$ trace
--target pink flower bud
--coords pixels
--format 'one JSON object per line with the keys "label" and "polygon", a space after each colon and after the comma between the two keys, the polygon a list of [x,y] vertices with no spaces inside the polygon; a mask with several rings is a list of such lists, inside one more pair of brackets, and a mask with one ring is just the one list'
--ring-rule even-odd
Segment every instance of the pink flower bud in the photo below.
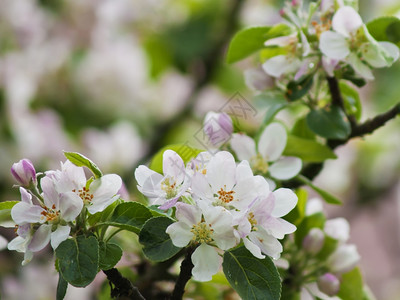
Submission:
{"label": "pink flower bud", "polygon": [[340,286],[340,282],[338,278],[334,275],[330,273],[327,273],[319,277],[317,282],[319,290],[329,296],[334,296],[339,292]]}
{"label": "pink flower bud", "polygon": [[312,228],[303,240],[302,246],[305,251],[312,254],[316,254],[322,249],[324,242],[325,238],[324,234],[322,230],[318,228]]}
{"label": "pink flower bud", "polygon": [[218,147],[229,141],[233,132],[233,126],[232,121],[228,114],[222,113],[208,112],[204,120],[204,124],[203,128],[204,132],[207,136],[212,146]]}
{"label": "pink flower bud", "polygon": [[11,168],[11,172],[13,176],[18,182],[21,186],[26,187],[30,187],[28,186],[32,183],[36,184],[36,172],[32,162],[27,159],[23,159],[18,162],[19,163],[14,163]]}

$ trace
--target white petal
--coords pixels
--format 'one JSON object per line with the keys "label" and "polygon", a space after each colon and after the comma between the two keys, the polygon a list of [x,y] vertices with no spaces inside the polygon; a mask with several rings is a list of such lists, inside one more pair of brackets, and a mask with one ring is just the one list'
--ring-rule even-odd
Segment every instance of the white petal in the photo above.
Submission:
{"label": "white petal", "polygon": [[397,46],[391,43],[387,42],[380,42],[376,44],[366,43],[361,48],[362,57],[366,60],[368,64],[375,68],[379,68],[386,67],[390,66],[393,62],[397,60],[399,56],[399,50]]}
{"label": "white petal", "polygon": [[277,123],[271,123],[265,128],[260,137],[258,144],[258,150],[261,155],[268,161],[274,161],[278,159],[281,155],[283,151],[286,146],[287,138],[287,134],[285,128],[281,124]]}
{"label": "white petal", "polygon": [[260,259],[264,259],[265,257],[266,256],[261,253],[261,249],[255,244],[248,239],[246,238],[244,238],[243,241],[245,246],[249,252],[250,252],[256,257]]}
{"label": "white petal", "polygon": [[277,260],[280,256],[280,254],[283,250],[282,246],[278,240],[274,237],[263,230],[257,230],[259,231],[251,232],[248,236],[250,240],[260,248],[262,252],[263,253]]}
{"label": "white petal", "polygon": [[193,233],[190,230],[192,229],[188,225],[182,222],[177,222],[168,226],[165,233],[169,234],[173,244],[177,247],[184,247],[189,244],[189,243],[193,237]]}
{"label": "white petal", "polygon": [[269,171],[272,177],[273,177],[280,180],[286,180],[291,178],[297,175],[300,171],[302,167],[302,160],[296,157],[282,157],[273,164],[270,166]]}
{"label": "white petal", "polygon": [[31,194],[27,192],[27,190],[22,187],[19,188],[21,195],[21,201],[32,205],[32,196]]}
{"label": "white petal", "polygon": [[225,190],[230,191],[233,187],[235,183],[236,164],[234,158],[230,152],[224,151],[216,153],[209,163],[207,169],[207,179],[211,185],[214,193],[225,187]]}
{"label": "white petal", "polygon": [[238,134],[233,134],[231,139],[230,144],[238,159],[241,160],[249,160],[253,157],[256,156],[256,148],[255,141],[250,137],[244,134],[236,133]]}
{"label": "white petal", "polygon": [[176,213],[175,215],[178,220],[179,221],[184,223],[188,225],[186,226],[192,227],[192,225],[197,224],[201,221],[201,219],[202,213],[199,207],[180,202],[176,204]]}
{"label": "white petal", "polygon": [[11,210],[11,216],[13,220],[16,224],[33,223],[37,223],[41,221],[41,212],[43,212],[43,210],[40,206],[34,205],[29,204],[25,202],[20,202],[13,206]]}
{"label": "white petal", "polygon": [[303,57],[304,57],[310,54],[311,48],[306,36],[302,30],[300,32],[301,40],[301,44],[303,48]]}
{"label": "white petal", "polygon": [[392,63],[398,60],[400,53],[398,46],[395,45],[395,44],[388,42],[378,42],[381,47],[384,48],[384,49],[388,55],[392,60]]}
{"label": "white petal", "polygon": [[363,24],[362,20],[359,14],[355,10],[355,9],[349,6],[344,6],[339,8],[333,17],[332,22],[332,27],[334,30],[347,37],[350,37],[350,34],[356,32]]}
{"label": "white petal", "polygon": [[169,176],[173,178],[179,183],[183,182],[184,179],[186,175],[186,171],[184,163],[181,157],[175,152],[171,150],[166,150],[163,154],[163,173],[165,176]]}
{"label": "white petal", "polygon": [[342,242],[346,242],[349,238],[350,234],[350,226],[347,220],[343,218],[334,218],[336,219],[331,219],[326,221],[324,226],[324,230],[327,235],[333,238]]}
{"label": "white petal", "polygon": [[232,223],[233,221],[232,215],[225,209],[221,207],[211,207],[207,210],[203,210],[204,219],[207,224],[211,224],[212,229],[214,230],[213,234],[213,238],[215,242],[220,249],[225,250],[229,249],[235,246],[236,242],[236,239],[234,235]]}
{"label": "white petal", "polygon": [[266,61],[262,66],[263,70],[269,75],[275,77],[280,77],[281,75],[297,71],[297,69],[301,66],[301,62],[299,59],[295,58],[291,58],[285,55],[279,55],[271,58]]}
{"label": "white petal", "polygon": [[351,65],[355,72],[364,78],[368,80],[372,80],[375,78],[374,77],[370,68],[359,59],[356,54],[352,53],[348,56],[347,60],[350,65]]}
{"label": "white petal", "polygon": [[97,212],[102,211],[109,205],[113,202],[119,198],[115,197],[122,185],[122,180],[120,176],[115,174],[107,174],[98,179],[94,180],[90,185],[89,190],[93,195],[93,199],[91,200],[92,206],[88,207],[89,212],[93,213]]}
{"label": "white petal", "polygon": [[339,61],[335,59],[330,58],[326,56],[322,56],[322,64],[324,69],[329,76],[332,77],[334,76],[334,71],[336,67],[337,66]]}
{"label": "white petal", "polygon": [[34,234],[30,243],[28,246],[28,249],[33,252],[36,252],[41,250],[48,244],[50,240],[51,232],[52,225],[42,224]]}
{"label": "white petal", "polygon": [[44,204],[49,208],[51,208],[54,204],[58,209],[59,205],[59,194],[52,179],[50,177],[46,176],[47,177],[42,178],[40,182],[43,192]]}
{"label": "white petal", "polygon": [[67,192],[69,193],[65,193],[61,194],[60,205],[59,207],[61,214],[62,219],[68,222],[74,221],[81,211],[83,207],[83,202],[81,198],[76,194],[72,192]]}
{"label": "white petal", "polygon": [[146,178],[147,179],[143,182],[142,186],[138,186],[139,191],[145,195],[146,197],[153,198],[157,198],[161,196],[161,195],[164,196],[164,200],[165,200],[166,192],[161,190],[161,184],[164,179],[162,175],[157,173],[153,173],[153,174]]}
{"label": "white petal", "polygon": [[288,234],[292,233],[296,230],[296,226],[290,223],[283,219],[270,217],[267,221],[262,224],[261,224],[266,231],[270,232],[272,236],[273,236],[278,239],[283,239],[286,234]]}
{"label": "white petal", "polygon": [[312,198],[308,200],[306,206],[306,216],[309,216],[316,213],[323,212],[323,205],[322,201],[318,198]]}
{"label": "white petal", "polygon": [[146,181],[150,176],[154,174],[159,174],[154,171],[150,169],[146,166],[144,165],[140,165],[135,171],[135,178],[139,186],[143,186]]}
{"label": "white petal", "polygon": [[68,226],[58,226],[56,230],[55,231],[51,233],[51,245],[54,250],[59,246],[59,244],[68,238],[71,228]]}
{"label": "white petal", "polygon": [[213,193],[211,187],[206,178],[203,174],[197,172],[193,175],[192,180],[192,191],[195,197],[205,200],[213,201]]}
{"label": "white petal", "polygon": [[247,160],[243,160],[245,161],[240,162],[237,167],[236,170],[236,181],[239,182],[246,179],[253,178],[253,173],[248,161]]}
{"label": "white petal", "polygon": [[191,257],[192,262],[194,266],[192,270],[193,279],[199,281],[207,281],[211,280],[213,275],[217,273],[220,267],[222,262],[222,258],[218,254],[215,248],[206,244],[201,244],[194,252]]}
{"label": "white petal", "polygon": [[274,38],[268,40],[263,44],[266,46],[276,46],[283,47],[287,46],[296,41],[297,41],[297,33],[287,36],[282,36]]}
{"label": "white petal", "polygon": [[281,217],[285,215],[291,211],[296,205],[298,200],[297,195],[291,190],[287,188],[280,188],[273,192],[273,194],[275,198],[275,205],[273,210],[271,214],[274,217]]}
{"label": "white petal", "polygon": [[347,40],[341,35],[335,32],[330,31],[326,31],[321,34],[319,44],[319,48],[323,54],[329,58],[339,60],[343,59],[349,55],[350,51]]}
{"label": "white petal", "polygon": [[8,247],[7,245],[8,250],[14,250],[18,252],[25,252],[26,250],[27,243],[27,239],[25,239],[19,236],[16,237],[8,243]]}

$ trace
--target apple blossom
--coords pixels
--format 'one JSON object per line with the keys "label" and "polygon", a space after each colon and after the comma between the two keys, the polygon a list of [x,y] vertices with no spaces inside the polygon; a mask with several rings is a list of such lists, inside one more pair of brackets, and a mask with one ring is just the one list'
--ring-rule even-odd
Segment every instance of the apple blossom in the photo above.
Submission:
{"label": "apple blossom", "polygon": [[[230,144],[238,159],[243,160],[248,160],[253,170],[258,173],[265,174],[268,172],[271,177],[281,180],[289,179],[297,175],[300,171],[302,167],[302,160],[296,157],[283,157],[281,156],[286,146],[287,138],[287,134],[285,129],[280,123],[270,123],[264,130],[261,135],[257,147],[254,140],[246,135],[242,134],[233,134]],[[273,163],[270,166],[269,163]]]}
{"label": "apple blossom", "polygon": [[212,146],[217,148],[221,146],[225,143],[228,142],[231,137],[233,130],[233,126],[232,121],[228,114],[224,113],[208,112],[205,117],[203,125],[203,130],[205,134],[209,138],[209,142]]}
{"label": "apple blossom", "polygon": [[77,194],[85,206],[91,214],[102,211],[119,198],[118,192],[122,185],[122,181],[119,175],[113,174],[107,174],[99,178],[95,179],[87,187],[87,180],[83,168],[76,166],[67,160],[66,162],[61,164],[61,170],[51,171],[45,173],[52,178],[56,188],[59,193],[73,192]]}
{"label": "apple blossom", "polygon": [[135,177],[138,183],[138,188],[140,192],[150,199],[150,204],[155,205],[161,205],[159,209],[167,209],[175,205],[179,198],[186,192],[190,185],[190,179],[186,171],[184,163],[181,157],[175,152],[171,150],[166,150],[163,154],[163,170],[164,176],[154,171],[143,165],[139,166],[135,171]]}
{"label": "apple blossom", "polygon": [[11,168],[11,172],[13,176],[18,182],[21,186],[25,187],[29,187],[31,183],[36,184],[37,181],[36,176],[36,172],[34,167],[31,161],[27,159],[23,159],[18,162],[19,163],[14,163]]}
{"label": "apple blossom", "polygon": [[211,281],[212,275],[216,274],[221,264],[222,260],[215,246],[222,250],[230,249],[236,245],[236,238],[233,231],[232,220],[232,216],[229,211],[222,207],[213,207],[205,204],[198,206],[186,204],[181,202],[176,204],[176,217],[178,221],[168,226],[166,231],[170,236],[173,244],[178,247],[184,247],[191,243],[198,246],[191,256],[192,262],[194,266],[192,273],[194,279],[200,281]]}
{"label": "apple blossom", "polygon": [[302,246],[305,251],[312,254],[317,254],[322,248],[324,244],[325,238],[324,232],[321,229],[317,228],[312,228],[308,233],[303,240]]}

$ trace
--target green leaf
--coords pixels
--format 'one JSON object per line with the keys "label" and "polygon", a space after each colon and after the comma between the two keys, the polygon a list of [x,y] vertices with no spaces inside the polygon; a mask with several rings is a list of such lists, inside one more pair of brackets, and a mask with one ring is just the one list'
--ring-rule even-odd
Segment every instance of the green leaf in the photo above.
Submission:
{"label": "green leaf", "polygon": [[174,221],[167,217],[154,217],[156,218],[149,219],[144,225],[139,235],[139,241],[143,246],[143,252],[147,258],[153,261],[159,262],[164,261],[170,258],[179,252],[182,249],[174,246],[170,237],[166,232],[167,227],[174,222]]}
{"label": "green leaf", "polygon": [[[271,122],[275,115],[289,104],[281,93],[276,93],[270,92],[268,93],[263,93],[259,95],[255,96],[253,100],[257,106],[261,108],[266,109],[266,113],[264,119],[263,124],[266,125]],[[259,131],[262,132],[262,130]]]}
{"label": "green leaf", "polygon": [[292,135],[288,135],[287,142],[286,146],[284,150],[283,155],[290,156],[295,156],[300,158],[304,161],[311,162],[322,162],[328,159],[333,159],[337,158],[333,151],[327,146],[319,143],[315,141],[298,137]]}
{"label": "green leaf", "polygon": [[300,224],[299,224],[295,233],[295,241],[298,247],[301,248],[302,246],[303,241],[305,237],[309,232],[312,228],[318,228],[323,229],[326,219],[326,218],[323,213],[316,213],[305,217]]}
{"label": "green leaf", "polygon": [[338,245],[338,240],[335,239],[329,236],[325,235],[324,242],[322,249],[319,251],[317,255],[318,259],[323,260],[327,259],[336,249]]}
{"label": "green leaf", "polygon": [[276,25],[272,27],[268,26],[246,28],[238,32],[232,39],[229,45],[227,55],[227,63],[233,63],[243,59],[257,51],[265,47],[264,44],[267,40],[276,37],[290,34],[291,28],[287,25],[282,23]]}
{"label": "green leaf", "polygon": [[223,270],[226,277],[231,285],[243,300],[254,300],[258,299],[267,300],[279,300],[281,295],[281,281],[278,271],[270,257],[267,256],[263,259],[256,258],[243,246],[225,252],[223,258]]}
{"label": "green leaf", "polygon": [[307,123],[307,121],[305,117],[302,117],[296,121],[291,131],[291,134],[298,137],[311,140],[315,140],[317,138],[316,137],[315,133],[311,131]]}
{"label": "green leaf", "polygon": [[340,108],[336,106],[332,106],[329,110],[326,109],[312,110],[308,113],[307,118],[307,123],[310,129],[316,134],[325,138],[331,139],[335,139],[344,140],[350,135],[351,131],[351,127],[344,113]]}
{"label": "green leaf", "polygon": [[102,242],[99,243],[99,269],[104,270],[108,270],[112,268],[118,263],[121,258],[123,253],[121,248],[116,244],[112,243],[106,243],[102,241]]}
{"label": "green leaf", "polygon": [[0,211],[3,210],[11,210],[15,204],[19,203],[21,201],[3,201],[5,202],[0,202]]}
{"label": "green leaf", "polygon": [[154,155],[150,164],[150,169],[158,173],[163,173],[162,167],[163,165],[163,153],[167,150],[171,150],[175,151],[183,160],[185,164],[186,163],[189,162],[192,158],[196,157],[199,153],[203,152],[204,150],[193,148],[185,144],[175,144],[173,145],[169,145],[164,147],[160,150]]}
{"label": "green leaf", "polygon": [[68,282],[65,280],[64,279],[61,274],[59,274],[59,278],[57,286],[56,296],[56,300],[63,300],[66,294],[67,289],[68,285]]}
{"label": "green leaf", "polygon": [[341,201],[331,194],[324,190],[316,186],[307,178],[301,175],[298,175],[296,178],[303,182],[305,184],[312,188],[315,191],[328,203],[330,204],[341,205],[342,203]]}
{"label": "green leaf", "polygon": [[358,120],[360,120],[362,111],[362,107],[360,99],[359,94],[356,90],[345,83],[345,82],[341,81],[339,84],[340,90],[343,98],[345,110],[348,115],[352,115]]}
{"label": "green leaf", "polygon": [[290,81],[287,87],[287,89],[286,96],[289,100],[294,101],[301,98],[306,95],[311,88],[313,84],[313,80],[314,74],[312,74],[299,81],[300,82],[294,81]]}
{"label": "green leaf", "polygon": [[119,204],[124,203],[122,199],[118,199],[111,204],[102,211],[89,216],[88,219],[88,223],[92,226],[97,224],[95,223],[104,222],[111,216],[115,209]]}
{"label": "green leaf", "polygon": [[354,268],[353,270],[349,272],[342,275],[340,289],[338,294],[336,295],[339,297],[343,300],[356,300],[363,299],[364,292],[363,291],[363,281],[361,273],[359,269],[360,268]]}
{"label": "green leaf", "polygon": [[99,247],[97,239],[93,236],[87,237],[81,235],[74,239],[68,239],[62,242],[57,248],[55,252],[58,262],[59,270],[64,279],[65,280],[72,285],[78,287],[85,287],[93,281],[98,271],[99,255]]}
{"label": "green leaf", "polygon": [[394,43],[398,46],[400,46],[400,21],[397,17],[391,16],[386,16],[384,17],[380,17],[373,20],[367,23],[367,28],[369,32],[376,40],[381,41],[388,41]]}
{"label": "green leaf", "polygon": [[103,225],[107,225],[116,227],[133,232],[138,234],[146,221],[152,217],[152,213],[143,205],[137,202],[127,202],[119,204],[114,211],[107,221],[98,223],[97,226]]}
{"label": "green leaf", "polygon": [[102,172],[100,170],[96,164],[82,154],[75,152],[64,152],[64,156],[70,161],[74,164],[79,167],[87,167],[94,174],[95,178],[99,178],[103,176]]}

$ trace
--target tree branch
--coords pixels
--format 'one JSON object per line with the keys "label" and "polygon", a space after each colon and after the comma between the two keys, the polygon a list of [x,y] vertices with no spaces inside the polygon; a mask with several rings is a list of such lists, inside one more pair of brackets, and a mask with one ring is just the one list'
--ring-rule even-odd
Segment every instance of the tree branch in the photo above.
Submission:
{"label": "tree branch", "polygon": [[127,278],[123,277],[119,271],[115,268],[107,270],[103,270],[103,272],[107,277],[110,283],[111,289],[111,297],[121,300],[144,300],[146,299],[142,296],[137,288],[133,286],[131,282]]}
{"label": "tree branch", "polygon": [[193,264],[191,260],[191,257],[195,249],[194,247],[188,247],[187,250],[185,257],[181,264],[180,273],[178,279],[177,279],[175,287],[171,296],[170,300],[181,300],[183,296],[187,282],[189,281],[192,275]]}

